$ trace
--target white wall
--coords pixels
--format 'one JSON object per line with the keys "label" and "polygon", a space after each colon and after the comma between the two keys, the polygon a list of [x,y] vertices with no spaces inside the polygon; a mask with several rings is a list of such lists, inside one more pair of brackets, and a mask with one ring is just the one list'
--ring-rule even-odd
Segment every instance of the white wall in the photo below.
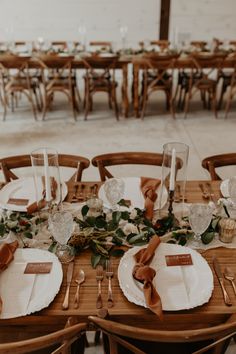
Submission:
{"label": "white wall", "polygon": [[155,39],[159,37],[160,0],[55,0],[0,0],[0,40],[33,40],[40,36],[49,40],[76,40],[81,40],[78,28],[82,25],[87,27],[87,41],[94,40],[105,40],[120,41],[120,34],[119,29],[121,25],[128,25],[128,41],[133,44],[141,40],[150,38]]}
{"label": "white wall", "polygon": [[[210,40],[214,37],[216,37],[223,40],[236,39],[236,23],[235,19],[236,15],[236,0],[172,0],[171,3],[170,30],[170,36],[172,40],[175,37],[179,37],[179,42],[186,34],[186,40]],[[174,32],[178,32],[175,35]]]}

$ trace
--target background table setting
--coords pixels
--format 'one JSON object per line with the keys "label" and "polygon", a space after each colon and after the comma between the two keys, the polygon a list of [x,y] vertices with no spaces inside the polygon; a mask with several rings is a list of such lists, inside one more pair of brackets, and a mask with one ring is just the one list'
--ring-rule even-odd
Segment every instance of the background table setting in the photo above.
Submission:
{"label": "background table setting", "polygon": [[[221,213],[225,210],[223,206],[222,195],[227,198],[227,181],[210,182],[211,194],[207,199],[201,185],[205,188],[207,181],[188,181],[184,185],[172,178],[179,161],[178,150],[174,154],[172,149],[169,163],[164,166],[164,172],[169,168],[169,184],[165,186],[161,180],[155,180],[157,196],[152,200],[153,195],[147,194],[150,189],[150,179],[127,177],[120,179],[110,179],[106,182],[58,182],[60,197],[57,193],[52,204],[50,195],[44,189],[50,188],[50,153],[39,166],[45,177],[45,186],[41,184],[38,199],[33,196],[35,179],[37,184],[40,175],[16,180],[8,183],[0,191],[1,218],[0,229],[2,238],[0,247],[4,244],[17,240],[20,246],[14,253],[14,259],[0,275],[0,293],[3,303],[0,319],[1,327],[23,325],[27,327],[31,325],[60,326],[66,316],[72,315],[84,320],[90,315],[95,315],[100,308],[108,308],[111,318],[132,324],[139,320],[144,326],[151,327],[170,325],[174,319],[182,323],[179,327],[189,325],[197,326],[198,319],[217,323],[236,311],[236,298],[230,281],[224,280],[231,302],[231,306],[226,306],[223,300],[220,285],[213,270],[213,258],[217,258],[222,272],[226,272],[226,267],[230,267],[233,275],[236,271],[236,242],[224,243],[215,236],[209,244],[199,243],[200,252],[193,249],[191,242],[193,236],[189,226],[186,222],[184,211],[188,209],[189,203],[198,203],[208,205],[209,199],[220,200],[218,207]],[[163,320],[147,309],[148,305],[143,294],[143,284],[134,279],[132,272],[136,264],[134,256],[140,249],[144,251],[152,238],[157,234],[162,241],[147,264],[149,269],[154,269],[155,274],[151,282],[153,287],[160,297],[164,314]],[[176,228],[170,228],[166,234],[160,234],[160,220],[173,216],[186,223]],[[32,214],[26,214],[26,205],[17,205],[18,200],[27,200],[27,206],[42,198],[42,193],[47,203]],[[60,261],[58,242],[61,231],[61,238],[59,242],[60,246],[68,247],[72,257],[64,263]],[[176,235],[176,230],[182,231],[183,227],[188,230],[184,245]],[[30,274],[25,274],[26,266],[30,263],[39,263],[39,267]],[[166,264],[166,257],[177,258],[177,263],[170,265]],[[176,186],[180,186],[181,198],[176,198],[169,192],[180,191]],[[58,212],[60,217],[60,222],[53,226],[53,217]],[[51,267],[48,273],[42,273],[40,269],[49,263]],[[178,263],[184,255],[191,259],[190,263]],[[150,201],[153,212],[151,219],[147,217],[147,211],[150,206]],[[16,204],[8,203],[11,197]],[[70,214],[73,218],[63,218]],[[226,216],[222,214],[218,221]],[[48,248],[56,253],[48,252]],[[110,263],[104,262],[110,258]]]}

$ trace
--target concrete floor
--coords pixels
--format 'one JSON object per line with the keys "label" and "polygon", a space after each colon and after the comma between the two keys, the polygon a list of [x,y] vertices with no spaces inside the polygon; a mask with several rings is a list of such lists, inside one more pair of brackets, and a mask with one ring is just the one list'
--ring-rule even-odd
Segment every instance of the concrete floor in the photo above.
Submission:
{"label": "concrete floor", "polygon": [[[74,122],[71,111],[66,101],[61,96],[57,96],[52,111],[47,114],[47,120],[35,122],[27,102],[22,100],[14,113],[8,112],[6,122],[1,122],[1,106],[0,110],[0,157],[21,154],[28,154],[34,149],[44,146],[52,147],[61,153],[69,153],[81,155],[90,158],[101,153],[125,151],[141,151],[162,152],[163,143],[173,141],[185,142],[190,148],[188,171],[188,179],[209,179],[208,173],[201,166],[201,160],[209,155],[236,151],[236,111],[234,107],[227,120],[223,119],[223,112],[219,113],[219,118],[215,119],[213,113],[202,109],[200,104],[196,101],[192,103],[188,119],[183,119],[183,114],[178,114],[175,121],[169,114],[165,112],[164,101],[160,99],[151,99],[148,104],[147,111],[144,121],[131,117],[127,119],[122,118],[117,122],[112,111],[108,110],[106,97],[98,94],[95,98],[94,110],[89,116],[87,121],[83,121],[83,111],[79,114],[78,121]],[[118,169],[117,173],[128,176],[143,173],[143,169],[136,170],[132,167]],[[90,167],[84,174],[84,180],[98,180],[98,174],[96,168]],[[101,347],[91,347],[87,349],[87,354],[97,354],[102,353]],[[160,171],[157,173],[145,167],[145,175],[156,175],[160,177]],[[232,346],[226,354],[232,354],[236,352],[236,347]],[[226,170],[222,176],[226,177],[235,172]]]}

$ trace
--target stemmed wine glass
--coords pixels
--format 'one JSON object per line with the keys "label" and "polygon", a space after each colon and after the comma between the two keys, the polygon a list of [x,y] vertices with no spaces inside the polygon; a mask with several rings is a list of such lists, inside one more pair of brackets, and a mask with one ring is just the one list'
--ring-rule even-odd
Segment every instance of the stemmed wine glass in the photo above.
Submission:
{"label": "stemmed wine glass", "polygon": [[104,189],[106,197],[110,205],[112,210],[116,210],[117,208],[117,204],[122,198],[124,194],[125,186],[125,184],[123,180],[118,178],[110,178],[112,179],[108,179],[104,184]]}
{"label": "stemmed wine glass", "polygon": [[73,260],[74,256],[71,251],[71,248],[67,243],[70,238],[74,228],[74,223],[72,214],[66,211],[59,211],[49,216],[49,229],[52,235],[57,242],[58,243],[57,247],[56,254],[61,262],[62,263],[68,263]]}
{"label": "stemmed wine glass", "polygon": [[201,237],[201,236],[206,230],[210,224],[212,217],[212,210],[210,206],[206,204],[197,203],[191,205],[189,211],[189,221],[191,228],[194,233],[194,246],[197,246],[196,247],[200,245]]}

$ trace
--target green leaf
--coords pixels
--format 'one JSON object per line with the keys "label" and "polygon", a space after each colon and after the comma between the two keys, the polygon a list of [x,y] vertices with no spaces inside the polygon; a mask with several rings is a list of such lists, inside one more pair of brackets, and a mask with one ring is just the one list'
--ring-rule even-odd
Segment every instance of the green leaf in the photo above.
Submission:
{"label": "green leaf", "polygon": [[101,216],[97,216],[99,217],[96,217],[95,222],[95,226],[98,228],[106,228],[107,224],[106,220],[103,220],[105,219]]}
{"label": "green leaf", "polygon": [[81,212],[83,217],[86,216],[89,210],[89,207],[86,205],[84,205],[81,210]]}
{"label": "green leaf", "polygon": [[220,217],[215,217],[217,218],[212,219],[211,226],[213,230],[216,230],[218,226],[219,220],[220,222]]}
{"label": "green leaf", "polygon": [[130,213],[128,211],[125,211],[121,212],[121,218],[124,220],[128,220],[130,216]]}
{"label": "green leaf", "polygon": [[121,219],[121,215],[122,215],[120,211],[116,211],[112,213],[112,218],[113,222],[117,223],[118,224]]}
{"label": "green leaf", "polygon": [[97,243],[96,243],[96,251],[100,254],[104,256],[107,256],[108,255],[108,251],[103,247],[99,244]]}
{"label": "green leaf", "polygon": [[87,218],[86,216],[86,221],[89,226],[94,227],[95,225],[96,218],[92,216],[88,216]]}
{"label": "green leaf", "polygon": [[178,244],[182,246],[184,246],[187,242],[186,236],[181,236],[179,239]]}
{"label": "green leaf", "polygon": [[112,220],[108,222],[107,225],[107,231],[113,231],[117,229],[118,225],[118,223],[117,223]]}
{"label": "green leaf", "polygon": [[115,232],[115,234],[119,237],[124,238],[125,236],[125,234],[121,228],[118,228]]}
{"label": "green leaf", "polygon": [[0,225],[0,236],[4,236],[5,232],[6,234],[6,229],[4,224],[2,222]]}
{"label": "green leaf", "polygon": [[101,255],[99,254],[92,253],[91,258],[91,264],[93,268],[97,268],[95,267],[99,264],[101,257]]}
{"label": "green leaf", "polygon": [[121,246],[123,244],[123,240],[119,237],[115,235],[114,235],[112,239],[112,242],[118,246]]}
{"label": "green leaf", "polygon": [[124,250],[118,249],[114,249],[110,252],[110,256],[113,257],[119,257],[123,256],[124,252],[125,254]]}
{"label": "green leaf", "polygon": [[31,239],[33,238],[33,236],[31,232],[27,231],[26,231],[22,234],[24,234],[24,237]]}
{"label": "green leaf", "polygon": [[130,201],[124,200],[126,199],[121,199],[117,204],[121,206],[129,207],[130,205]]}
{"label": "green leaf", "polygon": [[202,234],[201,239],[203,243],[204,244],[209,244],[214,238],[215,233],[213,232],[204,232],[206,233]]}
{"label": "green leaf", "polygon": [[54,242],[49,246],[48,251],[54,253],[55,253],[57,248],[57,242]]}
{"label": "green leaf", "polygon": [[146,242],[148,241],[145,241],[145,237],[143,233],[141,233],[136,235],[135,235],[130,238],[129,238],[128,242],[131,244],[136,244],[136,242],[144,242],[144,241]]}

